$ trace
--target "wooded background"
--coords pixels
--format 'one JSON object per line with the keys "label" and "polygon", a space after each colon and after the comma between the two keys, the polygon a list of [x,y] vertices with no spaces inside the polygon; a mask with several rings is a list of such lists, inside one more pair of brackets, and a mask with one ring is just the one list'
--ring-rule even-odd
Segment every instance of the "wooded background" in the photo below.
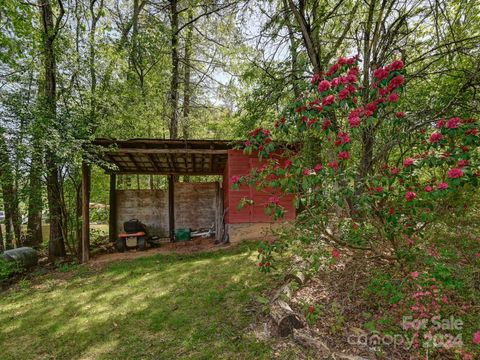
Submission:
{"label": "wooded background", "polygon": [[[0,235],[0,248],[27,245],[36,247],[47,246],[50,259],[75,253],[81,233],[81,164],[84,145],[96,137],[131,138],[171,138],[240,139],[248,129],[272,122],[278,117],[285,105],[300,95],[306,79],[323,70],[339,56],[359,54],[362,64],[364,87],[369,87],[373,70],[395,58],[401,58],[406,64],[408,94],[402,103],[410,118],[421,124],[441,116],[478,114],[480,20],[478,4],[473,1],[369,0],[304,1],[282,0],[267,1],[113,0],[42,0],[34,1],[0,0],[0,177],[5,226]],[[97,167],[92,172],[92,201],[106,203],[108,196],[108,179]],[[160,188],[162,179],[121,177],[119,186],[125,188]],[[49,239],[42,239],[42,225],[47,221],[50,225]],[[308,138],[303,141],[315,151]],[[386,143],[391,140],[375,134]]]}

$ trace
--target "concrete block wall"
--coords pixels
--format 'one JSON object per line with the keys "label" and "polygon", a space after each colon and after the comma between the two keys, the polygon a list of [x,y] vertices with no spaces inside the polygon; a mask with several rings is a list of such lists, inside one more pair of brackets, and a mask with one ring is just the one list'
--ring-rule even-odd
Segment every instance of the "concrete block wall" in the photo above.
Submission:
{"label": "concrete block wall", "polygon": [[[123,231],[123,223],[128,220],[133,219],[138,219],[147,225],[148,230],[151,235],[156,235],[162,237],[168,237],[169,232],[168,209],[168,191],[164,190],[117,190],[117,228],[119,232]],[[219,194],[218,187],[218,183],[214,182],[208,183],[175,183],[175,228],[190,228],[195,229],[211,227],[215,222],[217,197]]]}

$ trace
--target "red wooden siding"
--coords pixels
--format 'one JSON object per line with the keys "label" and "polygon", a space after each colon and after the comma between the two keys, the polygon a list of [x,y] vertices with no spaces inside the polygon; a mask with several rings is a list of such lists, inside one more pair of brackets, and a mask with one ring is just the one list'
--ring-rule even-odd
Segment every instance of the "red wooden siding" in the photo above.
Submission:
{"label": "red wooden siding", "polygon": [[[227,164],[224,175],[224,208],[228,210],[225,216],[225,223],[229,224],[240,223],[255,223],[274,222],[274,220],[264,212],[264,205],[272,195],[279,195],[280,199],[280,205],[286,209],[286,213],[284,218],[277,221],[278,222],[291,220],[295,218],[295,209],[293,203],[293,195],[279,194],[275,189],[265,189],[258,191],[253,187],[242,185],[239,190],[232,189],[231,177],[236,175],[241,176],[248,175],[252,168],[258,168],[261,164],[256,154],[249,155],[245,155],[242,150],[229,150]],[[254,205],[246,205],[239,211],[237,207],[242,198],[246,198],[254,200]]]}

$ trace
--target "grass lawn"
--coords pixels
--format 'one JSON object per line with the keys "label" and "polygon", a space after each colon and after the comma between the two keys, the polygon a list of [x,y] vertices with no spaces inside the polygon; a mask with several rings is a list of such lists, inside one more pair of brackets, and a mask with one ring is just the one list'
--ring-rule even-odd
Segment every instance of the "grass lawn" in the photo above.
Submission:
{"label": "grass lawn", "polygon": [[206,253],[187,255],[159,255],[112,263],[100,271],[84,266],[64,268],[58,273],[40,276],[37,282],[21,281],[16,288],[0,294],[0,359],[168,359],[183,358],[206,359],[271,359],[271,344],[257,341],[247,330],[247,326],[254,321],[254,315],[248,311],[251,301],[276,281],[270,276],[261,275],[254,265],[256,247],[252,244],[245,244],[237,247]]}

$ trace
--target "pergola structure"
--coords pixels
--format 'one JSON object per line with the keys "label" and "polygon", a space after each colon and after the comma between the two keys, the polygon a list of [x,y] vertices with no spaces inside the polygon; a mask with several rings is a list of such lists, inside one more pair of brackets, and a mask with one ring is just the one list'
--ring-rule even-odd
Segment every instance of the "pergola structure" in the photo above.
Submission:
{"label": "pergola structure", "polygon": [[[221,140],[172,140],[150,139],[113,140],[107,139],[96,139],[88,148],[88,152],[93,157],[93,161],[105,170],[110,176],[110,194],[109,235],[111,240],[115,240],[117,235],[116,222],[116,174],[129,174],[164,175],[168,176],[168,206],[170,237],[173,240],[175,223],[174,211],[175,207],[174,194],[174,177],[181,175],[223,175],[228,159],[228,150],[234,148],[237,144],[236,142]],[[82,216],[83,220],[82,227],[82,262],[89,261],[89,226],[90,178],[90,165],[85,161],[82,165]]]}

